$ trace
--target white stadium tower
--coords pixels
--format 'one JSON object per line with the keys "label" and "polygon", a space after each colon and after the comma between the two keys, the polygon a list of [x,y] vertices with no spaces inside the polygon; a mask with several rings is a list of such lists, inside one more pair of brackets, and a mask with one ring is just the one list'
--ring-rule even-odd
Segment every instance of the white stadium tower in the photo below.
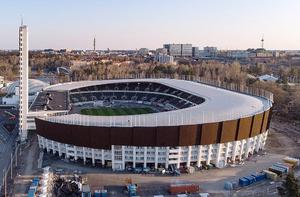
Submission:
{"label": "white stadium tower", "polygon": [[27,26],[26,26],[22,24],[19,28],[19,67],[20,65],[19,72],[20,78],[19,97],[20,95],[19,104],[19,134],[21,138],[22,142],[23,141],[27,138],[27,124],[28,104],[28,30]]}

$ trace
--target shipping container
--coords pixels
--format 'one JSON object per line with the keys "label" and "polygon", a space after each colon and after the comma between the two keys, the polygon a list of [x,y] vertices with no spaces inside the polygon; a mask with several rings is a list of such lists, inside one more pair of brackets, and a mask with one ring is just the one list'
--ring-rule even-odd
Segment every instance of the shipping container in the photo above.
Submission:
{"label": "shipping container", "polygon": [[266,173],[266,177],[269,179],[273,180],[274,182],[277,178],[277,174],[268,170],[264,170],[262,171]]}
{"label": "shipping container", "polygon": [[293,169],[293,165],[289,163],[283,162],[284,163],[278,162],[275,163],[278,165],[280,165],[284,166],[288,168],[288,172],[292,171]]}
{"label": "shipping container", "polygon": [[269,171],[276,173],[278,176],[283,176],[281,175],[285,174],[285,169],[274,166],[271,166],[269,169]]}
{"label": "shipping container", "polygon": [[237,189],[238,187],[238,182],[234,181],[232,181],[232,183],[233,189]]}
{"label": "shipping container", "polygon": [[129,197],[130,196],[136,196],[137,189],[137,185],[133,184],[129,184],[128,186],[127,184],[127,189]]}
{"label": "shipping container", "polygon": [[241,187],[248,186],[250,184],[248,179],[242,178],[239,179],[239,184]]}
{"label": "shipping container", "polygon": [[[287,167],[289,167],[289,171],[292,171],[294,169],[295,166],[292,164],[284,162],[279,164],[280,164],[287,166]],[[279,162],[278,162],[279,163]]]}
{"label": "shipping container", "polygon": [[91,192],[82,192],[81,197],[91,197]]}
{"label": "shipping container", "polygon": [[169,188],[169,192],[172,194],[191,193],[195,193],[199,192],[199,185],[193,184],[171,184]]}
{"label": "shipping container", "polygon": [[256,181],[257,183],[258,179],[257,181],[256,176],[252,175],[249,176],[252,177],[253,177],[255,183]]}
{"label": "shipping container", "polygon": [[256,179],[256,181],[261,181],[265,179],[266,179],[266,173],[263,172],[261,173],[252,174],[252,177],[253,175]]}
{"label": "shipping container", "polygon": [[224,184],[224,189],[227,190],[233,190],[233,187],[232,182],[228,181],[227,180]]}
{"label": "shipping container", "polygon": [[252,184],[256,181],[254,177],[252,176],[246,176],[242,178],[248,179],[250,185],[251,184]]}
{"label": "shipping container", "polygon": [[95,190],[94,195],[94,197],[101,197],[101,191],[99,190]]}
{"label": "shipping container", "polygon": [[290,157],[285,157],[283,160],[284,162],[292,164],[295,166],[298,166],[299,164],[299,159],[294,158]]}
{"label": "shipping container", "polygon": [[35,193],[37,190],[37,186],[30,186],[29,190],[33,190]]}
{"label": "shipping container", "polygon": [[108,194],[107,190],[101,190],[101,197],[107,197],[108,195]]}
{"label": "shipping container", "polygon": [[283,169],[284,169],[285,173],[288,173],[289,172],[289,168],[286,166],[276,163],[277,164],[272,165]]}

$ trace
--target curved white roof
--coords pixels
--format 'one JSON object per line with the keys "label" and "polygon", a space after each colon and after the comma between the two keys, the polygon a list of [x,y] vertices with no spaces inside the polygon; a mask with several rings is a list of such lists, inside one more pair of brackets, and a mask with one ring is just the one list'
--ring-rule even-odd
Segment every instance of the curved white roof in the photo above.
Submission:
{"label": "curved white roof", "polygon": [[205,99],[205,101],[199,105],[192,107],[165,112],[150,114],[127,116],[89,116],[77,114],[73,114],[56,117],[48,117],[52,121],[73,124],[96,126],[163,126],[189,124],[198,124],[212,122],[217,122],[227,120],[231,120],[254,115],[260,113],[269,109],[273,105],[270,101],[264,98],[248,95],[200,83],[189,81],[173,79],[123,79],[121,80],[84,81],[83,81],[60,84],[49,86],[47,90],[65,91],[88,86],[98,85],[111,83],[134,82],[155,82],[199,96]]}
{"label": "curved white roof", "polygon": [[[50,85],[42,81],[35,79],[29,79],[28,82],[28,86],[29,94],[34,94],[41,91],[44,88]],[[18,80],[14,82],[8,86],[6,90],[7,94],[14,94],[15,92],[15,87],[18,87],[19,85],[19,80]]]}

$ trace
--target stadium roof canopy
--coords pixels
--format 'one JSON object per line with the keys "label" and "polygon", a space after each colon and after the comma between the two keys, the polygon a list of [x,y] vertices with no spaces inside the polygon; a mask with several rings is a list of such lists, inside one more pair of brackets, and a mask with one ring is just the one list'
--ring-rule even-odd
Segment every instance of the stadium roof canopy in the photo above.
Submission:
{"label": "stadium roof canopy", "polygon": [[[111,117],[95,116],[89,116],[77,114],[71,114],[58,117],[59,121],[67,122],[70,124],[78,124],[77,120],[83,125],[100,125],[112,124],[116,126],[161,126],[177,124],[185,124],[204,123],[230,120],[252,116],[256,114],[264,112],[272,106],[272,102],[264,98],[240,93],[200,83],[189,81],[173,79],[122,79],[120,80],[85,81],[83,81],[52,85],[46,88],[46,90],[55,91],[68,91],[83,87],[116,83],[141,82],[158,83],[180,90],[187,92],[205,99],[203,103],[195,106],[177,110],[158,113],[130,116],[115,116]],[[134,120],[134,125],[131,124]]]}

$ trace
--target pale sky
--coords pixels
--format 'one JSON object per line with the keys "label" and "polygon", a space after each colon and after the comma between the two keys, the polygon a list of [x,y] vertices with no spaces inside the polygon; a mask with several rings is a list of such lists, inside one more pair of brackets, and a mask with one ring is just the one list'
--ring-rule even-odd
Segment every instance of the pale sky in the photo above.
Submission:
{"label": "pale sky", "polygon": [[62,48],[75,49],[91,49],[94,35],[97,41],[97,49],[134,49],[144,47],[152,49],[159,48],[165,43],[190,43],[201,48],[205,46],[215,46],[221,49],[243,49],[260,47],[260,38],[264,35],[266,49],[300,49],[300,0],[178,0],[0,0],[0,49],[18,49],[18,27],[23,15],[24,23],[29,26],[30,49],[37,49],[51,48],[58,49]]}

